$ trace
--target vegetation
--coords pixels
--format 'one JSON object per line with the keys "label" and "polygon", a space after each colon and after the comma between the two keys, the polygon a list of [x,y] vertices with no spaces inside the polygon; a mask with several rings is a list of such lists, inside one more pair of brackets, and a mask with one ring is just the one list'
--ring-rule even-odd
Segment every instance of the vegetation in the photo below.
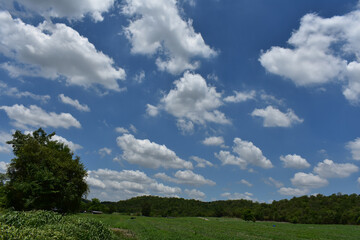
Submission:
{"label": "vegetation", "polygon": [[80,218],[74,215],[72,216],[65,216],[49,211],[13,212],[11,211],[4,214],[0,217],[0,239],[13,240],[51,240],[55,239],[60,240],[108,240],[117,239],[108,227],[99,221],[92,219]]}
{"label": "vegetation", "polygon": [[329,240],[337,240],[341,239],[352,240],[356,240],[360,239],[360,227],[351,225],[309,225],[272,222],[255,222],[244,221],[237,218],[207,218],[185,217],[175,218],[130,216],[115,214],[104,214],[100,215],[84,214],[80,214],[79,217],[84,218],[88,218],[100,220],[115,229],[118,234],[122,235],[122,239],[155,240],[172,240],[177,239],[202,240],[217,239],[230,240],[234,239],[239,240],[244,239],[249,240],[265,240],[269,239],[278,240],[288,239],[295,240],[306,239]]}
{"label": "vegetation", "polygon": [[[354,194],[350,195],[334,194],[330,196],[326,196],[319,194],[316,196],[309,196],[295,197],[289,200],[285,199],[279,201],[275,201],[270,204],[253,202],[246,200],[231,200],[225,201],[203,202],[195,200],[187,200],[179,198],[164,198],[152,196],[143,196],[117,202],[103,202],[97,205],[96,210],[100,210],[107,213],[118,212],[122,213],[149,216],[174,217],[232,217],[241,218],[248,221],[273,221],[297,223],[318,224],[360,224],[360,195]],[[83,203],[84,210],[88,209],[94,206],[92,202]]]}
{"label": "vegetation", "polygon": [[57,209],[62,212],[75,212],[80,208],[81,198],[87,191],[88,187],[84,179],[87,173],[78,156],[73,159],[73,154],[69,147],[60,142],[51,140],[55,133],[47,135],[41,128],[31,134],[23,134],[17,130],[13,135],[13,140],[6,142],[12,145],[15,158],[12,159],[7,171],[8,180],[1,189],[4,193],[6,206],[19,210],[46,209],[44,210]]}

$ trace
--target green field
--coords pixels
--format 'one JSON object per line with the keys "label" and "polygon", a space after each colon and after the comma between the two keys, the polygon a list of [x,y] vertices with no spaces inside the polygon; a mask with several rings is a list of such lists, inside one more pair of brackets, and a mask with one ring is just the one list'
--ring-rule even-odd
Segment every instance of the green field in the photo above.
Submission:
{"label": "green field", "polygon": [[228,218],[209,218],[205,219],[192,217],[178,218],[135,217],[113,214],[92,215],[90,214],[79,214],[78,216],[84,218],[95,218],[116,229],[121,239],[152,239],[156,240],[161,239],[222,239],[226,240],[233,239],[284,239],[288,240],[303,239],[343,240],[360,239],[360,226],[348,225],[322,225],[296,224],[272,222],[246,222],[240,219]]}

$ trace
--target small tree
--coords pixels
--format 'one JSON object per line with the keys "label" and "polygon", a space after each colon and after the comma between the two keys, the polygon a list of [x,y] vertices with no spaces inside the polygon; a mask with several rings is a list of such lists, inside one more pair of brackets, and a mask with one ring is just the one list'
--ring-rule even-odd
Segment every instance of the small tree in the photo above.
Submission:
{"label": "small tree", "polygon": [[55,133],[47,135],[45,131],[41,128],[31,134],[23,134],[17,130],[13,135],[13,140],[6,142],[12,145],[15,158],[12,159],[7,171],[8,180],[5,185],[6,203],[8,207],[13,207],[17,210],[43,209],[48,210],[56,208],[63,212],[73,212],[78,210],[80,206],[82,196],[87,192],[88,188],[84,178],[88,175],[78,156],[73,159],[73,154],[69,147],[60,142],[51,140]]}

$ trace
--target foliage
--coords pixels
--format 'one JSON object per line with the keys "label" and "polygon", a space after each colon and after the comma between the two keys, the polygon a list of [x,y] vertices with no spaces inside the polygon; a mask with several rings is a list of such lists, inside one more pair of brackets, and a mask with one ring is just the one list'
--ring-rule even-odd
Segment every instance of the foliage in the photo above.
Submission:
{"label": "foliage", "polygon": [[5,185],[6,203],[8,207],[13,207],[17,210],[43,209],[48,210],[56,208],[64,212],[73,212],[78,210],[81,202],[81,197],[87,192],[88,187],[84,179],[87,173],[78,156],[73,159],[73,154],[69,147],[60,142],[51,140],[55,133],[47,135],[41,128],[31,134],[23,134],[17,130],[13,135],[13,140],[6,142],[12,145],[15,158],[12,159],[7,172],[8,180]]}
{"label": "foliage", "polygon": [[7,179],[8,179],[6,174],[0,173],[0,209],[4,207],[5,207],[6,202],[5,193],[5,186],[4,186]]}
{"label": "foliage", "polygon": [[87,218],[98,219],[112,227],[120,230],[125,233],[129,233],[126,239],[151,240],[157,240],[161,239],[172,240],[177,240],[181,239],[192,240],[220,239],[225,240],[231,239],[264,240],[281,240],[285,239],[298,240],[310,239],[327,240],[337,240],[341,239],[352,240],[358,240],[360,235],[360,229],[358,226],[346,225],[310,225],[282,223],[265,221],[257,222],[249,222],[241,220],[237,218],[217,218],[209,217],[205,218],[193,217],[165,218],[166,217],[144,217],[140,216],[134,217],[126,215],[114,214],[103,214],[99,215],[87,214],[79,214],[78,217]]}
{"label": "foliage", "polygon": [[0,217],[0,239],[17,240],[50,240],[54,239],[63,240],[110,240],[115,239],[111,231],[101,222],[93,219],[84,219],[73,216],[65,216],[49,211],[32,211],[30,212],[9,212]]}
{"label": "foliage", "polygon": [[295,197],[289,200],[286,199],[278,201],[274,201],[270,204],[254,202],[247,200],[234,200],[207,202],[203,202],[195,200],[187,200],[180,198],[166,198],[151,196],[143,196],[117,202],[102,202],[101,206],[109,210],[108,212],[117,212],[136,215],[144,215],[144,206],[150,205],[151,216],[174,217],[232,217],[241,218],[248,221],[272,221],[315,224],[360,224],[360,195],[354,194],[349,195],[335,194],[328,196],[324,196],[319,194],[316,196],[309,196]]}

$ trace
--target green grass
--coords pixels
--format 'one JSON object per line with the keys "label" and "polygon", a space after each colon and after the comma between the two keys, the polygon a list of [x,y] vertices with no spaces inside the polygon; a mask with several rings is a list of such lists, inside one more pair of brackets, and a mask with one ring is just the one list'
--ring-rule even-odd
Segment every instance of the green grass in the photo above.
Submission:
{"label": "green grass", "polygon": [[78,216],[82,218],[92,218],[97,219],[110,226],[119,229],[117,234],[120,239],[157,239],[222,239],[226,240],[235,239],[257,239],[261,240],[270,239],[284,239],[289,240],[304,239],[343,240],[341,239],[352,240],[360,240],[360,226],[342,225],[321,225],[297,224],[270,222],[246,222],[239,219],[225,218],[208,218],[208,221],[200,218],[167,218],[145,217],[136,217],[133,219],[129,216],[114,214],[93,215],[89,214],[79,214]]}

